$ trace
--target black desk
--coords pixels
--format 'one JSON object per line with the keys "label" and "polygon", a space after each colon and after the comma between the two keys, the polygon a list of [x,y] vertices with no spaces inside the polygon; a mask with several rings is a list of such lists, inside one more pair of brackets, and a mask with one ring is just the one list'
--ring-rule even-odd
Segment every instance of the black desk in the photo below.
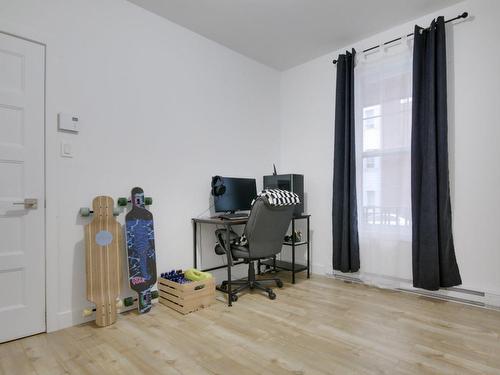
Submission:
{"label": "black desk", "polygon": [[[287,270],[292,272],[292,283],[295,283],[295,273],[307,270],[307,277],[310,278],[310,215],[304,214],[292,218],[292,234],[295,230],[295,220],[307,219],[307,240],[298,242],[293,241],[289,242],[284,242],[284,246],[290,246],[292,250],[292,263],[276,260],[276,256],[271,259],[258,262],[258,271],[260,275],[260,264],[272,266],[274,270],[278,269]],[[226,243],[230,242],[229,233],[231,226],[244,225],[248,222],[248,218],[244,218],[231,220],[223,219],[217,217],[209,218],[192,218],[193,230],[193,262],[194,268],[197,268],[197,257],[198,253],[197,238],[197,232],[198,224],[204,224],[224,226],[227,234]],[[230,254],[226,254],[227,260],[227,265],[219,266],[200,270],[206,272],[220,269],[227,268],[227,275],[228,281],[227,286],[227,290],[221,290],[218,286],[217,289],[229,295],[231,294],[231,266],[245,263],[244,261],[234,262]],[[299,265],[295,263],[295,252],[296,246],[307,245],[307,265]],[[228,298],[228,305],[231,306],[232,304],[231,298]]]}

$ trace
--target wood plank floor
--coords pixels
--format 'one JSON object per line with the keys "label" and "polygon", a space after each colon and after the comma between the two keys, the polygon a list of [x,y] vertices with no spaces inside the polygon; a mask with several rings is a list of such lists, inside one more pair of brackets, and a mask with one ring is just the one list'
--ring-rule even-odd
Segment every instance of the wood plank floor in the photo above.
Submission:
{"label": "wood plank floor", "polygon": [[278,296],[275,302],[256,294],[242,296],[231,309],[220,302],[209,308],[184,316],[162,305],[155,305],[151,313],[139,316],[135,311],[120,315],[117,323],[101,329],[92,324],[85,324],[49,334],[42,334],[0,345],[0,374],[7,374],[196,374],[447,374],[500,374],[500,312],[419,297],[414,295],[351,284],[315,275],[311,280],[300,279],[296,285],[285,284],[284,288],[276,291]]}

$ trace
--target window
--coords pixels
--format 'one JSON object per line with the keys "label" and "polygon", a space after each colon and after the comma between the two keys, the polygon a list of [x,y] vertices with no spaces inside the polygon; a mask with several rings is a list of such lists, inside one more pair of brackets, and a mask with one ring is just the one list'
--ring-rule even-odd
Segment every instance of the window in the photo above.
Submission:
{"label": "window", "polygon": [[363,108],[363,150],[376,150],[380,148],[380,139],[381,117],[381,109],[380,105],[374,105],[374,106]]}
{"label": "window", "polygon": [[358,217],[362,229],[382,231],[391,231],[395,227],[409,228],[411,223],[410,168],[411,104],[411,55],[405,51],[403,53],[385,57],[373,62],[363,62],[357,65],[356,76],[356,120],[357,164],[363,167],[358,169],[357,181],[360,211]]}
{"label": "window", "polygon": [[367,206],[374,206],[375,204],[375,194],[376,192],[372,190],[367,190],[369,191],[366,191],[367,198],[366,199]]}
{"label": "window", "polygon": [[364,160],[366,160],[366,168],[375,168],[375,158],[371,157],[368,157]]}

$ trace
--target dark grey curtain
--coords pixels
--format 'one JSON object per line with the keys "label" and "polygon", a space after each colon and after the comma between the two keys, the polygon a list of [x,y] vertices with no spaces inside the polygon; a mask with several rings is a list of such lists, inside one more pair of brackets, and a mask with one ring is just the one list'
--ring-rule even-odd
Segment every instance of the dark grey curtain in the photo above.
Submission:
{"label": "dark grey curtain", "polygon": [[412,118],[411,175],[413,256],[413,283],[415,287],[431,290],[436,290],[442,287],[449,287],[461,284],[461,278],[456,260],[453,241],[449,183],[447,117],[446,43],[444,17],[439,17],[426,29],[416,26],[414,35],[413,68],[413,101]]}
{"label": "dark grey curtain", "polygon": [[333,269],[345,272],[356,272],[360,268],[357,217],[355,154],[355,137],[354,82],[354,70],[355,52],[353,48],[352,53],[340,54],[337,61],[335,119],[334,159],[332,216],[333,252]]}

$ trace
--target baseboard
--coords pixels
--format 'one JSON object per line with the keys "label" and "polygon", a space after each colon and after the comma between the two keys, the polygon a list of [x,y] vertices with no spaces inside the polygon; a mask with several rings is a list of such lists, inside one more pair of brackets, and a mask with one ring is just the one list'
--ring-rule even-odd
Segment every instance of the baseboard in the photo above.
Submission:
{"label": "baseboard", "polygon": [[83,309],[80,310],[69,310],[57,313],[57,327],[55,327],[54,331],[70,327],[84,323],[92,320],[92,317],[83,317]]}
{"label": "baseboard", "polygon": [[413,287],[411,280],[366,273],[358,273],[348,274],[337,271],[328,271],[325,275],[348,282],[360,283],[385,289],[395,290],[403,292],[416,294],[432,298],[470,305],[497,310],[500,309],[500,294],[490,292],[458,287],[444,288],[437,291],[430,291]]}
{"label": "baseboard", "polygon": [[[88,316],[84,316],[83,313],[84,309],[90,308],[86,306],[79,309],[69,310],[57,313],[57,327],[54,329],[46,332],[51,332],[66,328],[85,323],[90,322],[95,320],[95,312]],[[123,306],[117,309],[119,314],[132,310],[137,309],[137,301],[134,301],[134,304],[130,306]],[[155,299],[151,302],[155,305],[158,301],[158,299]]]}
{"label": "baseboard", "polygon": [[324,275],[329,273],[330,272],[331,274],[331,267],[328,267],[321,264],[312,264],[311,267],[311,273],[313,274],[320,275]]}

